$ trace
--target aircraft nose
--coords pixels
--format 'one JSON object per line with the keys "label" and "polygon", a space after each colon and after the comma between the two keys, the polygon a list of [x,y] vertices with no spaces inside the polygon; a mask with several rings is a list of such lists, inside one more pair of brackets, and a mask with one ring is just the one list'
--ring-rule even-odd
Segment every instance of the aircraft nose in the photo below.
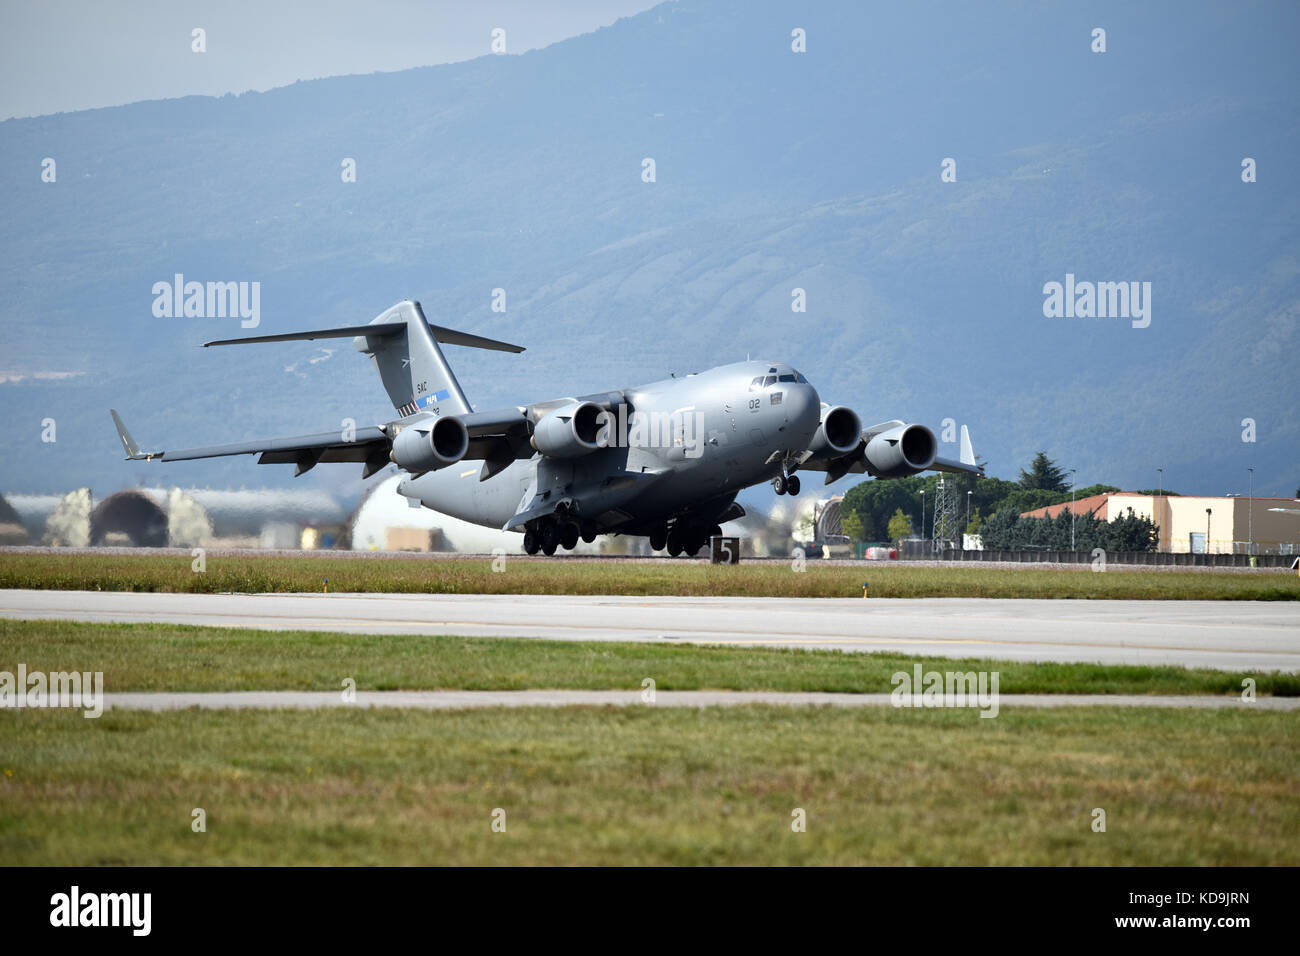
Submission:
{"label": "aircraft nose", "polygon": [[815,432],[820,420],[820,399],[814,387],[806,384],[798,384],[789,389],[786,398],[786,414],[789,427],[798,434],[806,433],[810,437]]}

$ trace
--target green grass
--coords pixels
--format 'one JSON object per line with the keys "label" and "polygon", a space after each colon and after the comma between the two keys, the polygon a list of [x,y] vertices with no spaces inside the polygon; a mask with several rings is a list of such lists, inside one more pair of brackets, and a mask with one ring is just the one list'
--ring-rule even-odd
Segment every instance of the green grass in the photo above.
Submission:
{"label": "green grass", "polygon": [[[0,712],[0,859],[18,865],[203,864],[1000,864],[1175,865],[1300,864],[1300,759],[1297,715],[1265,712],[1080,709],[1003,711],[996,720],[981,719],[972,711],[750,707],[670,710],[649,708],[434,712],[392,710],[110,712],[95,721],[69,711]],[[191,810],[206,810],[207,833],[191,832]],[[791,832],[793,809],[807,811],[807,833]],[[491,832],[493,809],[506,810],[506,833]],[[1094,807],[1107,813],[1106,833],[1091,831]]]}
{"label": "green grass", "polygon": [[195,593],[320,591],[326,577],[331,591],[364,592],[827,597],[861,597],[863,581],[869,581],[873,598],[965,597],[1018,598],[1266,600],[1300,600],[1300,578],[1286,572],[1224,573],[1197,571],[1053,569],[1035,567],[993,568],[975,566],[921,567],[905,563],[829,566],[811,560],[802,574],[785,562],[716,567],[703,562],[536,560],[508,558],[504,572],[493,572],[491,558],[433,559],[411,556],[377,557],[208,555],[204,573],[194,573],[189,555],[119,555],[0,553],[0,588],[191,592]]}
{"label": "green grass", "polygon": [[[709,689],[857,692],[889,692],[891,675],[921,662],[928,670],[997,670],[1001,693],[1240,694],[1243,674],[1160,666],[1114,666],[913,657],[891,653],[847,653],[818,650],[411,635],[361,635],[299,631],[268,631],[159,624],[110,624],[0,619],[0,669],[12,672],[20,661],[31,671],[103,671],[107,691],[335,690],[346,676],[355,680],[358,689],[638,689],[648,676],[663,690]],[[1300,674],[1253,674],[1260,695],[1300,696]]]}

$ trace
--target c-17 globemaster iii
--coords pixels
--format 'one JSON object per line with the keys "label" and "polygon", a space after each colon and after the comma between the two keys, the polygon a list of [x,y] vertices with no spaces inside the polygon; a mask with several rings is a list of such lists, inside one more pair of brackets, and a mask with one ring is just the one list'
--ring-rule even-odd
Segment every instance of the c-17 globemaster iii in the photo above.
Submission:
{"label": "c-17 globemaster iii", "polygon": [[353,337],[356,349],[370,356],[399,417],[381,424],[291,438],[253,441],[175,451],[141,452],[114,409],[112,415],[129,460],[171,461],[260,453],[259,463],[294,463],[299,475],[322,462],[364,462],[364,478],[393,463],[407,473],[396,490],[414,503],[479,525],[523,533],[523,550],[550,555],[602,534],[647,535],[654,550],[694,554],[727,522],[745,514],[735,500],[741,490],[770,480],[777,494],[799,494],[799,471],[824,471],[827,484],[853,471],[888,480],[931,470],[981,475],[964,425],[958,461],[937,457],[937,440],[929,427],[892,420],[865,428],[851,408],[823,403],[815,387],[795,369],[781,362],[745,361],[639,386],[488,411],[473,411],[438,343],[519,353],[521,347],[429,324],[418,302],[405,299],[367,325],[209,342],[207,346]]}

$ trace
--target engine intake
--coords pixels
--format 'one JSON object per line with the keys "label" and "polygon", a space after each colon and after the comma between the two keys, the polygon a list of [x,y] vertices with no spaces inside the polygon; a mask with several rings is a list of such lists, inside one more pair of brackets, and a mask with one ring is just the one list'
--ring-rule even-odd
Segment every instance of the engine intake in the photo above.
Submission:
{"label": "engine intake", "polygon": [[390,459],[400,467],[412,473],[420,473],[441,469],[460,461],[468,451],[469,437],[465,424],[457,417],[445,416],[429,421],[418,421],[402,429],[393,442]]}
{"label": "engine intake", "polygon": [[861,441],[861,423],[857,414],[847,407],[841,406],[830,407],[823,405],[822,420],[810,444],[810,449],[816,457],[829,459],[839,457],[855,450]]}
{"label": "engine intake", "polygon": [[600,433],[604,409],[592,402],[574,402],[547,413],[536,423],[531,441],[532,447],[543,454],[551,457],[564,458],[576,457],[588,454],[598,449],[597,438]]}
{"label": "engine intake", "polygon": [[873,476],[887,478],[907,477],[925,470],[932,465],[937,454],[937,441],[932,431],[924,425],[908,424],[896,427],[876,435],[868,442],[864,450],[864,455],[868,470]]}

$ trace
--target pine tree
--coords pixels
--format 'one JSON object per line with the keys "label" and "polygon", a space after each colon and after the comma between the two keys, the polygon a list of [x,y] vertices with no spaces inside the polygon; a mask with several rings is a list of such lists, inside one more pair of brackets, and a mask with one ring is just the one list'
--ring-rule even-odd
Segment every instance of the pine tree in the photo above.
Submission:
{"label": "pine tree", "polygon": [[1026,489],[1038,489],[1056,492],[1061,492],[1069,490],[1069,485],[1065,478],[1066,473],[1047,457],[1046,452],[1040,451],[1034,458],[1028,471],[1021,469],[1020,474],[1020,485]]}

